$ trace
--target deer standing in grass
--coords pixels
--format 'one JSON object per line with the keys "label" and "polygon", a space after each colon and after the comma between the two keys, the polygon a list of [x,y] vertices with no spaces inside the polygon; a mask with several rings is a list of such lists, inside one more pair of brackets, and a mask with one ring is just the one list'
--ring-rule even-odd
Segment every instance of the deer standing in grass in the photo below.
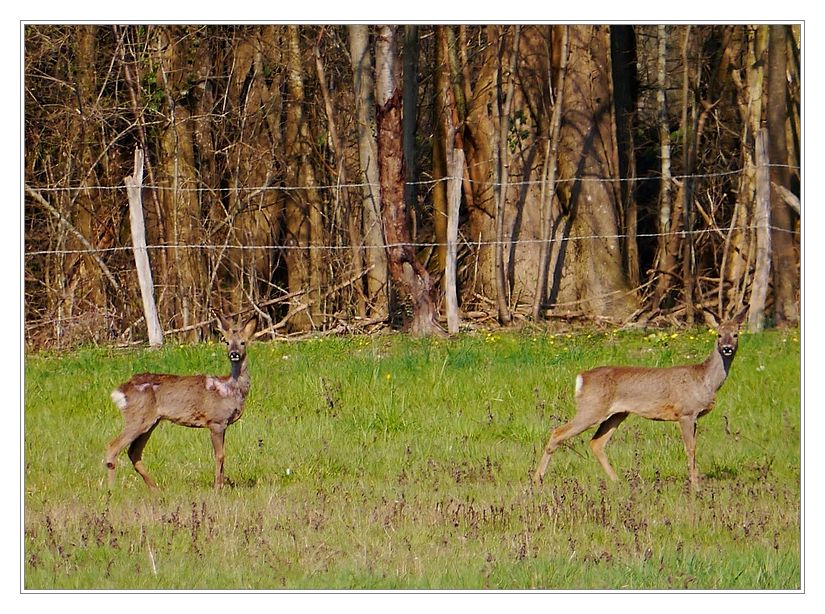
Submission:
{"label": "deer standing in grass", "polygon": [[158,487],[144,467],[142,453],[155,427],[164,420],[188,427],[209,429],[214,452],[215,466],[215,489],[222,488],[224,481],[224,440],[227,427],[239,419],[244,409],[244,402],[250,388],[250,378],[247,368],[246,346],[256,331],[256,322],[254,318],[236,329],[221,315],[216,314],[219,326],[228,347],[228,355],[231,365],[230,376],[209,376],[201,375],[187,376],[147,373],[138,374],[112,391],[111,397],[122,413],[124,421],[124,431],[109,443],[106,454],[109,487],[113,487],[115,479],[115,461],[120,452],[128,446],[128,455],[135,469],[152,491]]}
{"label": "deer standing in grass", "polygon": [[533,478],[535,483],[541,483],[551,456],[562,443],[596,425],[597,429],[590,442],[590,448],[611,480],[616,481],[617,477],[603,450],[616,429],[629,414],[633,413],[652,420],[679,422],[686,452],[690,483],[693,491],[699,488],[695,457],[697,419],[712,410],[717,392],[726,379],[737,349],[739,329],[747,309],[718,326],[715,346],[706,360],[699,364],[659,368],[611,366],[599,367],[577,375],[575,392],[576,414],[572,420],[553,430]]}

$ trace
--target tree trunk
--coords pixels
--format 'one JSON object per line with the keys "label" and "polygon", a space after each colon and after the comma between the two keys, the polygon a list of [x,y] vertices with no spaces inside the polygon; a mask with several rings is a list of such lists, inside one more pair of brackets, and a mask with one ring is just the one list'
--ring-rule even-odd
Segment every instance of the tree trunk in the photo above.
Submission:
{"label": "tree trunk", "polygon": [[[693,218],[691,210],[692,204],[692,188],[694,164],[693,158],[694,144],[693,140],[696,136],[696,127],[689,114],[690,106],[690,75],[688,54],[691,30],[691,25],[686,25],[682,53],[683,76],[682,91],[682,114],[680,128],[682,139],[682,185],[679,190],[678,197],[682,207],[684,236],[682,240],[682,267],[683,301],[686,312],[686,322],[691,327],[694,323],[693,291],[694,293],[693,262]],[[674,249],[678,249],[677,243],[673,242]],[[694,107],[693,113],[695,117],[696,112]]]}
{"label": "tree trunk", "polygon": [[300,44],[299,27],[291,24],[287,29],[288,71],[288,93],[286,137],[285,142],[287,165],[287,185],[298,188],[288,193],[286,208],[286,258],[290,293],[305,291],[306,295],[302,302],[311,306],[298,311],[297,306],[289,322],[290,331],[301,331],[319,327],[318,314],[322,313],[320,304],[322,283],[321,268],[322,223],[314,169],[310,158],[310,146],[307,120],[304,116],[303,107],[305,100]]}
{"label": "tree trunk", "polygon": [[743,165],[734,212],[732,216],[721,269],[717,311],[722,315],[727,304],[740,305],[746,293],[746,288],[750,273],[750,253],[755,240],[755,234],[750,226],[754,216],[756,196],[756,167],[754,159],[754,139],[761,126],[763,104],[764,58],[767,47],[767,25],[748,26],[744,63],[745,82],[743,82],[737,70],[730,71],[738,90],[738,103],[742,125],[741,153]]}
{"label": "tree trunk", "polygon": [[[329,89],[326,84],[326,76],[320,46],[321,38],[325,32],[323,27],[315,46],[315,52],[316,70],[324,104],[327,120],[327,126],[334,154],[336,158],[337,182],[345,186],[349,183],[347,177],[344,155],[344,146],[338,130]],[[359,275],[364,270],[360,234],[360,210],[354,212],[349,195],[349,188],[345,187],[343,191],[343,195],[348,235],[352,257],[352,275]],[[360,276],[354,284],[356,290],[355,299],[357,312],[360,317],[366,317],[366,306],[362,280]]]}
{"label": "tree trunk", "polygon": [[[798,294],[799,282],[799,271],[796,261],[794,241],[794,219],[791,210],[778,191],[774,190],[771,199],[771,210],[773,258],[773,276],[775,299],[775,316],[777,326],[796,325],[799,320]],[[771,182],[775,185],[789,188],[788,155],[786,140],[786,122],[788,118],[786,72],[787,42],[785,25],[770,25],[769,30],[768,89],[768,107],[767,111],[770,149],[769,156],[772,163],[770,170]]]}
{"label": "tree trunk", "polygon": [[671,152],[670,132],[666,93],[667,87],[667,70],[666,66],[667,50],[667,31],[665,25],[658,25],[657,103],[658,107],[658,122],[661,172],[659,205],[658,244],[658,277],[654,298],[653,306],[671,307],[671,290],[674,285],[675,257],[671,244],[671,232],[675,232],[672,195]]}
{"label": "tree trunk", "polygon": [[545,214],[543,219],[542,240],[539,259],[539,269],[532,313],[533,320],[538,321],[542,316],[544,304],[547,298],[547,285],[551,253],[551,243],[554,233],[555,219],[556,181],[558,153],[562,114],[564,106],[564,88],[569,52],[569,26],[560,26],[562,31],[560,60],[554,98],[552,102],[552,112],[546,164],[547,170],[543,188],[545,192],[542,204],[545,208]]}
{"label": "tree trunk", "polygon": [[[256,303],[264,302],[272,291],[270,281],[272,265],[271,250],[264,248],[249,249],[255,246],[266,246],[274,244],[283,207],[281,191],[262,189],[276,181],[278,165],[276,157],[282,144],[279,129],[273,130],[272,115],[280,110],[278,81],[273,84],[277,93],[275,97],[267,83],[265,64],[273,60],[276,37],[272,25],[262,30],[251,30],[234,48],[232,79],[228,86],[228,101],[237,118],[239,140],[245,147],[235,147],[229,157],[230,188],[228,192],[229,210],[224,212],[222,202],[203,209],[212,209],[214,216],[219,211],[226,216],[226,243],[240,247],[227,250],[227,277],[234,280],[234,284],[225,283],[234,309],[239,312],[251,300]],[[200,158],[204,162],[210,159],[212,152],[201,147]]]}
{"label": "tree trunk", "polygon": [[369,47],[369,31],[366,25],[350,25],[348,28],[353,75],[358,146],[361,173],[359,179],[362,184],[362,210],[363,234],[366,245],[367,282],[368,300],[373,317],[388,316],[388,296],[387,261],[381,212],[381,194],[379,184],[377,130],[375,107],[372,59]]}
{"label": "tree trunk", "polygon": [[[506,83],[506,93],[503,100],[503,105],[498,114],[499,124],[496,178],[496,228],[495,261],[496,301],[499,323],[508,325],[512,320],[510,309],[510,290],[504,256],[506,247],[508,253],[511,237],[505,235],[505,212],[509,166],[509,145],[510,117],[515,89],[515,74],[519,51],[520,27],[516,24],[507,69],[500,83]],[[502,32],[499,44],[505,49],[506,35]]]}
{"label": "tree trunk", "polygon": [[[75,226],[80,233],[96,244],[100,229],[98,225],[96,201],[88,187],[97,184],[92,147],[95,142],[94,128],[90,121],[94,114],[97,94],[95,87],[96,80],[95,65],[97,25],[79,25],[77,31],[76,84],[76,96],[77,112],[72,123],[70,137],[75,143],[68,155],[76,158],[76,173],[81,187],[74,195],[70,204]],[[72,298],[71,302],[79,305],[82,310],[105,309],[105,288],[100,271],[90,254],[84,255],[68,254],[66,270],[73,272],[81,282],[74,289],[79,296]]]}
{"label": "tree trunk", "polygon": [[433,176],[434,182],[432,194],[433,204],[433,222],[435,242],[437,246],[437,266],[439,271],[444,271],[447,260],[447,212],[448,208],[447,189],[448,174],[447,163],[448,152],[455,144],[448,134],[447,124],[457,125],[453,120],[453,105],[450,104],[452,91],[450,80],[450,67],[448,57],[449,52],[447,30],[451,25],[436,26],[436,42],[434,102],[434,136],[432,141],[433,159]]}
{"label": "tree trunk", "polygon": [[393,279],[410,299],[412,313],[409,331],[415,336],[427,336],[442,332],[435,320],[436,316],[429,273],[417,259],[411,240],[409,215],[404,199],[405,174],[402,141],[401,94],[396,45],[397,26],[380,26],[376,39],[376,90],[379,170],[383,207],[382,211],[386,236],[389,267]]}
{"label": "tree trunk", "polygon": [[468,106],[465,130],[465,153],[472,191],[472,204],[468,204],[470,241],[479,242],[473,255],[475,261],[473,282],[467,289],[470,295],[495,296],[494,251],[492,244],[495,238],[495,195],[493,187],[495,179],[495,170],[492,162],[494,157],[493,145],[491,137],[495,132],[492,110],[497,106],[497,79],[498,75],[497,28],[491,25],[485,27],[486,41],[484,55]]}
{"label": "tree trunk", "polygon": [[[167,259],[173,266],[173,284],[166,296],[170,302],[166,311],[167,317],[181,328],[186,328],[194,322],[207,319],[206,276],[201,251],[187,247],[202,242],[200,207],[194,148],[194,123],[191,110],[186,105],[184,92],[189,86],[191,71],[187,49],[179,41],[187,35],[186,26],[157,28],[157,41],[161,67],[161,79],[166,97],[167,124],[160,137],[159,181],[167,187],[160,195],[162,214],[167,235],[164,239],[172,251]],[[197,340],[197,329],[191,328],[186,335],[191,342]]]}
{"label": "tree trunk", "polygon": [[620,167],[619,176],[624,179],[620,191],[624,206],[624,219],[623,228],[625,236],[623,243],[628,280],[632,287],[638,287],[641,283],[640,260],[637,232],[638,220],[638,206],[636,190],[636,151],[634,134],[638,127],[637,114],[639,81],[637,68],[638,60],[635,27],[627,25],[612,25],[611,30],[611,59],[614,93],[614,103],[616,122],[618,155]]}
{"label": "tree trunk", "polygon": [[417,104],[418,92],[418,26],[409,24],[404,26],[403,79],[403,146],[406,172],[405,177],[405,202],[409,211],[416,211],[416,196],[417,192],[415,183],[417,176],[415,155],[416,151]]}
{"label": "tree trunk", "polygon": [[[608,26],[569,26],[569,61],[563,97],[565,101],[559,148],[560,198],[569,216],[566,224],[568,232],[554,272],[554,286],[558,285],[556,306],[594,316],[603,316],[622,320],[630,316],[638,307],[638,298],[627,282],[619,239],[619,205],[614,183],[608,179],[618,177],[618,164],[615,154],[610,83],[609,76],[599,67],[608,67],[610,47]],[[554,287],[551,299],[557,294]]]}

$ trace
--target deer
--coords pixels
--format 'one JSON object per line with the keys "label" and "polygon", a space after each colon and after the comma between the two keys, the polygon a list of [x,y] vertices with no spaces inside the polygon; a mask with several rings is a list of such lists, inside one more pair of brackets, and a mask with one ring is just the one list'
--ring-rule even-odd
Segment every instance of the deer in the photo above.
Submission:
{"label": "deer", "polygon": [[114,487],[116,459],[123,449],[128,446],[128,456],[137,472],[151,491],[159,490],[157,485],[147,472],[142,459],[143,451],[154,429],[164,420],[186,427],[210,429],[215,462],[214,489],[219,490],[224,486],[224,446],[226,429],[240,418],[244,410],[245,399],[250,389],[250,377],[247,366],[247,346],[256,331],[257,323],[254,317],[236,328],[221,314],[215,313],[218,326],[227,345],[227,354],[232,369],[229,376],[179,375],[148,373],[138,373],[111,392],[111,398],[122,414],[124,425],[122,433],[108,444],[105,457],[109,488]]}
{"label": "deer", "polygon": [[607,475],[614,483],[618,479],[605,453],[605,447],[620,424],[631,414],[658,421],[671,421],[679,423],[687,459],[691,491],[699,491],[699,480],[695,460],[697,420],[713,409],[717,392],[726,380],[738,347],[738,332],[746,312],[746,307],[735,316],[718,325],[715,345],[707,358],[702,363],[668,367],[601,366],[578,374],[575,381],[575,415],[571,420],[552,431],[533,477],[534,483],[541,485],[551,456],[561,444],[594,426],[599,425],[589,444],[591,450]]}

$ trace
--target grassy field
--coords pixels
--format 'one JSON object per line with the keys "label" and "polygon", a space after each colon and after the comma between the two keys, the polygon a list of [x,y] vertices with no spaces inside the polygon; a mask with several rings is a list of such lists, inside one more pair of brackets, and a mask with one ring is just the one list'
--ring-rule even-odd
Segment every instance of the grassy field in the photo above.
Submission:
{"label": "grassy field", "polygon": [[163,492],[152,497],[123,454],[119,460],[117,485],[110,493],[104,486],[103,448],[122,428],[119,414],[108,392],[135,372],[228,373],[223,345],[213,344],[146,350],[86,349],[67,355],[30,354],[25,361],[23,572],[27,589],[800,589],[800,345],[797,331],[742,335],[738,355],[714,411],[699,421],[697,461],[704,488],[696,495],[689,494],[685,456],[677,425],[629,418],[614,435],[607,452],[622,481],[610,484],[588,449],[588,432],[554,454],[542,487],[533,487],[529,479],[550,429],[572,416],[574,374],[601,363],[621,363],[664,366],[702,360],[715,340],[706,329],[685,332],[580,332],[556,335],[541,331],[467,333],[450,341],[414,340],[399,335],[256,343],[249,350],[252,387],[243,418],[227,431],[226,474],[232,485],[219,494],[212,491],[213,464],[208,432],[164,424],[155,431],[143,457]]}

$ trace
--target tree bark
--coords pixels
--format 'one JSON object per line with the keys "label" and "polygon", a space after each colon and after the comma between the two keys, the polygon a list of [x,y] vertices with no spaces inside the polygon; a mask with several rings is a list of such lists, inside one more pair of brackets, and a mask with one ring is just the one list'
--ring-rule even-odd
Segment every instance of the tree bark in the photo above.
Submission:
{"label": "tree bark", "polygon": [[[160,159],[159,166],[162,176],[158,178],[168,189],[161,191],[160,197],[167,235],[165,239],[171,252],[166,261],[173,264],[173,284],[168,295],[170,309],[164,310],[169,320],[180,323],[180,327],[188,327],[191,323],[205,319],[207,306],[205,265],[200,250],[183,247],[198,244],[202,240],[200,207],[194,148],[194,122],[184,94],[192,75],[187,48],[179,42],[188,35],[187,26],[157,27],[157,41],[161,70],[161,80],[166,101],[167,123],[160,137]],[[193,329],[186,335],[190,341],[197,341],[197,331]]]}
{"label": "tree bark", "polygon": [[635,136],[639,124],[637,111],[639,94],[638,59],[635,27],[628,25],[612,25],[610,30],[612,78],[614,97],[614,110],[616,121],[618,158],[620,170],[619,175],[623,180],[619,190],[624,204],[623,231],[625,236],[623,244],[628,281],[632,287],[637,287],[641,284],[640,255],[637,232],[638,222],[637,175]]}
{"label": "tree bark", "polygon": [[[88,187],[97,183],[93,162],[94,158],[92,148],[95,142],[94,128],[90,121],[93,116],[97,93],[95,89],[96,77],[95,68],[97,25],[79,25],[77,32],[76,84],[76,101],[78,113],[74,115],[70,138],[75,142],[68,154],[76,158],[75,164],[81,189],[74,195],[69,204],[75,225],[80,233],[96,243],[99,232],[96,201]],[[78,276],[80,282],[74,289],[87,303],[82,309],[96,308],[105,309],[105,289],[100,272],[90,255],[68,255],[66,268]],[[77,303],[77,297],[72,297],[71,302]],[[76,267],[73,259],[79,260]],[[74,286],[69,282],[68,287]]]}
{"label": "tree bark", "polygon": [[671,232],[675,231],[673,215],[670,132],[666,92],[667,88],[667,30],[665,25],[658,25],[657,100],[661,174],[660,184],[658,238],[658,276],[653,305],[657,307],[664,302],[664,306],[670,306],[672,297],[670,295],[674,282],[673,275],[675,271],[675,255],[671,248]]}
{"label": "tree bark", "polygon": [[[799,284],[799,270],[796,263],[793,213],[778,191],[774,190],[771,200],[771,221],[774,228],[772,240],[773,250],[773,281],[775,297],[775,317],[777,326],[796,325],[799,320],[798,292]],[[771,183],[787,188],[790,184],[788,169],[788,153],[785,135],[788,116],[786,72],[787,40],[785,25],[769,25],[768,89],[768,109],[769,153],[772,164],[770,169]]]}
{"label": "tree bark", "polygon": [[387,260],[381,211],[381,198],[378,162],[377,125],[376,119],[372,59],[369,46],[369,31],[366,25],[349,25],[348,29],[353,75],[358,148],[361,172],[359,178],[362,185],[362,212],[363,234],[366,245],[366,262],[369,269],[367,276],[367,297],[373,317],[386,317],[388,313],[388,295]]}
{"label": "tree bark", "polygon": [[751,264],[749,256],[756,237],[750,226],[754,216],[756,196],[756,167],[754,159],[754,139],[761,126],[763,105],[765,61],[768,29],[766,25],[748,26],[744,55],[744,82],[737,70],[731,71],[738,93],[738,103],[742,125],[741,152],[743,164],[734,212],[731,219],[729,235],[727,240],[717,301],[719,313],[724,313],[726,303],[740,305],[745,294]]}
{"label": "tree bark", "polygon": [[[682,267],[683,301],[686,312],[686,321],[690,327],[694,324],[694,314],[693,299],[694,287],[693,258],[693,238],[692,193],[694,162],[693,158],[694,142],[696,135],[696,123],[691,121],[690,108],[690,75],[688,54],[690,41],[691,25],[686,25],[682,51],[683,80],[682,87],[682,112],[680,129],[682,137],[682,185],[679,191],[679,199],[682,208],[684,236],[682,238]],[[673,243],[674,248],[678,250],[678,243]],[[694,107],[692,116],[696,116],[696,111]]]}
{"label": "tree bark", "polygon": [[465,152],[473,203],[468,205],[470,240],[477,243],[473,256],[476,263],[473,282],[468,289],[472,295],[495,296],[495,249],[491,245],[495,239],[495,211],[496,201],[493,186],[495,181],[494,150],[491,135],[496,134],[492,111],[497,105],[498,78],[497,27],[491,25],[485,27],[485,50],[481,66],[469,101],[465,129]]}
{"label": "tree bark", "polygon": [[287,27],[288,83],[289,101],[287,105],[287,122],[285,143],[287,164],[287,185],[299,188],[288,192],[285,223],[287,236],[286,260],[288,271],[290,293],[308,289],[307,299],[312,307],[297,312],[289,321],[290,330],[301,331],[319,327],[321,323],[322,271],[321,266],[323,238],[323,226],[314,168],[310,159],[310,140],[307,121],[304,116],[303,106],[305,101],[299,30],[298,26],[292,25]]}
{"label": "tree bark", "polygon": [[[496,303],[499,322],[508,325],[512,320],[510,309],[510,287],[504,261],[505,247],[509,253],[510,237],[505,237],[505,211],[509,170],[509,140],[510,118],[515,88],[515,73],[519,50],[520,26],[516,25],[507,69],[503,81],[507,84],[503,105],[499,112],[499,126],[496,177],[496,219],[495,268],[496,294]],[[504,47],[506,38],[503,32],[499,43]]]}
{"label": "tree bark", "polygon": [[418,84],[418,26],[408,23],[404,28],[403,79],[403,146],[406,172],[405,177],[405,201],[409,211],[416,211],[416,198],[417,192],[415,182],[418,175],[416,168],[416,139]]}
{"label": "tree bark", "polygon": [[615,157],[610,81],[605,71],[598,68],[609,66],[609,31],[607,26],[569,26],[569,62],[565,82],[564,97],[565,101],[559,147],[560,198],[568,214],[567,231],[562,252],[558,258],[557,263],[551,301],[557,295],[557,307],[574,307],[575,311],[594,316],[603,316],[622,320],[630,316],[638,307],[638,297],[628,283],[624,269],[619,234],[619,209],[618,196],[610,178],[618,177],[618,162]]}
{"label": "tree bark", "polygon": [[556,198],[556,185],[557,165],[562,113],[564,106],[564,88],[569,52],[569,26],[560,26],[562,30],[561,43],[561,51],[555,92],[555,96],[552,102],[552,112],[546,165],[547,171],[543,188],[546,193],[542,203],[545,208],[543,223],[542,241],[540,249],[538,277],[532,312],[533,321],[538,321],[542,316],[544,304],[547,298],[547,286],[551,253],[551,243],[554,233],[554,202]]}
{"label": "tree bark", "polygon": [[447,30],[451,25],[436,26],[436,42],[434,102],[433,106],[435,127],[432,141],[433,159],[433,175],[434,183],[432,192],[434,237],[437,245],[437,266],[439,271],[444,271],[447,260],[447,228],[448,208],[447,185],[449,173],[447,166],[448,151],[454,146],[453,140],[448,134],[448,124],[455,126],[457,122],[453,121],[452,89],[450,79],[449,52]]}
{"label": "tree bark", "polygon": [[435,319],[436,314],[429,273],[417,259],[411,237],[409,216],[404,197],[405,174],[402,141],[401,100],[400,79],[396,43],[397,26],[380,26],[376,38],[376,90],[379,170],[383,208],[382,212],[386,236],[389,267],[393,279],[410,299],[412,313],[409,331],[415,336],[429,336],[442,332]]}
{"label": "tree bark", "polygon": [[[331,97],[326,82],[326,75],[320,47],[320,43],[324,33],[323,26],[315,46],[315,54],[316,70],[327,119],[327,126],[336,160],[337,182],[346,186],[348,182],[344,154],[344,145],[339,134]],[[352,275],[358,275],[364,268],[361,246],[360,231],[360,211],[355,211],[350,201],[349,188],[345,187],[343,191],[343,195],[348,234],[352,258]],[[360,317],[366,317],[366,305],[362,280],[360,276],[354,284],[356,291],[355,299],[357,312]]]}

